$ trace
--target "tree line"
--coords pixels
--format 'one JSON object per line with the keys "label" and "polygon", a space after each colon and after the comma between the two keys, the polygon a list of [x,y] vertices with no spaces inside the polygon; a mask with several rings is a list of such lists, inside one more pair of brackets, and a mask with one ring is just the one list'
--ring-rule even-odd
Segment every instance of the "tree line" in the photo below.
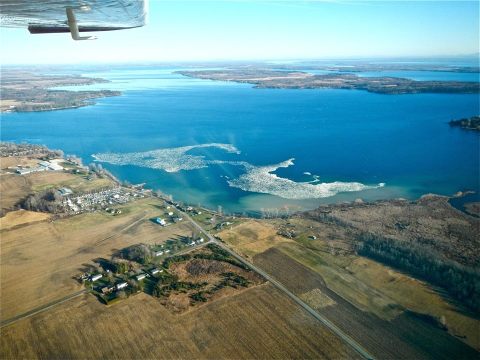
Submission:
{"label": "tree line", "polygon": [[467,267],[456,262],[445,258],[437,252],[431,249],[427,249],[416,244],[383,237],[367,233],[363,233],[357,237],[356,251],[360,255],[365,256],[405,271],[432,284],[443,288],[454,298],[472,310],[480,312],[480,270],[476,268]]}

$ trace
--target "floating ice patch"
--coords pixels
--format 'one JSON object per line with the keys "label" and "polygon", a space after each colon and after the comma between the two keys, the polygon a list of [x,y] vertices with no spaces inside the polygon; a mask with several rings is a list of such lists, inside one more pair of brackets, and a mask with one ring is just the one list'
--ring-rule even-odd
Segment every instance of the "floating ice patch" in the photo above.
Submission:
{"label": "floating ice patch", "polygon": [[237,148],[230,144],[212,143],[208,144],[202,144],[182,147],[161,149],[144,152],[120,153],[105,153],[93,154],[92,157],[99,161],[117,165],[133,165],[150,168],[161,169],[167,172],[177,172],[181,170],[190,170],[203,168],[207,167],[209,163],[204,156],[186,154],[192,149],[213,147],[224,150],[230,153],[234,153],[239,154],[240,152]]}
{"label": "floating ice patch", "polygon": [[294,164],[292,159],[271,166],[256,166],[244,161],[206,160],[204,156],[187,154],[191,149],[211,147],[221,149],[230,153],[240,154],[239,150],[231,144],[210,143],[173,148],[160,149],[146,152],[120,153],[102,153],[92,155],[96,160],[116,165],[133,165],[156,169],[161,169],[167,172],[177,172],[181,170],[191,170],[203,168],[213,165],[219,165],[226,164],[245,168],[245,173],[234,179],[224,176],[230,186],[241,189],[245,191],[270,194],[289,199],[313,199],[333,196],[341,192],[360,191],[385,186],[384,182],[374,186],[365,185],[357,182],[342,182],[320,183],[318,175],[313,175],[314,180],[307,182],[296,182],[286,178],[282,178],[272,173],[278,169],[288,167]]}
{"label": "floating ice patch", "polygon": [[357,182],[342,182],[320,183],[316,184],[308,183],[296,182],[289,179],[279,177],[272,173],[280,168],[285,168],[293,165],[293,158],[286,161],[275,165],[255,167],[249,164],[245,166],[247,171],[237,179],[229,180],[228,184],[233,187],[252,192],[263,193],[274,195],[288,199],[293,199],[298,200],[330,197],[342,192],[360,191],[385,186],[384,182],[374,186],[365,185]]}

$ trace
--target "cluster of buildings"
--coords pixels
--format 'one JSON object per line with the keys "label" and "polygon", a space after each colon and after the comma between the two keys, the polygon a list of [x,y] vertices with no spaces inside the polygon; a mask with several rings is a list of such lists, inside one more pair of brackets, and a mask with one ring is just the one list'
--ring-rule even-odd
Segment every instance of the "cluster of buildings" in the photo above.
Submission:
{"label": "cluster of buildings", "polygon": [[55,159],[46,161],[41,161],[34,167],[24,167],[20,165],[16,167],[16,173],[20,174],[21,175],[25,175],[30,173],[46,171],[58,171],[63,170],[63,168],[59,163],[59,162],[63,162],[63,159]]}
{"label": "cluster of buildings", "polygon": [[74,214],[83,212],[94,211],[100,209],[104,209],[115,215],[121,212],[117,209],[111,209],[112,205],[124,204],[136,198],[142,198],[145,196],[140,192],[130,191],[121,187],[116,187],[103,190],[84,194],[76,196],[68,196],[64,199],[63,204],[67,212]]}
{"label": "cluster of buildings", "polygon": [[[166,207],[167,211],[165,214],[170,220],[171,222],[175,223],[179,222],[183,220],[183,218],[178,216],[177,214],[172,211],[171,206],[168,206]],[[169,225],[171,223],[167,222],[166,218],[157,217],[156,219],[155,217],[155,222],[160,225],[164,227]]]}
{"label": "cluster of buildings", "polygon": [[195,241],[193,239],[186,245],[191,246],[199,245],[201,244],[205,241],[204,238],[200,238]]}
{"label": "cluster of buildings", "polygon": [[[113,293],[119,291],[128,287],[129,286],[128,282],[123,279],[119,281],[117,278],[117,283],[113,285],[109,285],[104,282],[100,282],[100,286],[96,286],[97,290],[101,291],[105,295]],[[164,269],[154,268],[147,272],[143,272],[136,275],[131,278],[137,281],[142,281],[148,277],[163,273]],[[90,274],[92,275],[87,274],[81,278],[83,280],[89,280],[92,284],[99,281],[104,276],[100,273],[96,274]]]}

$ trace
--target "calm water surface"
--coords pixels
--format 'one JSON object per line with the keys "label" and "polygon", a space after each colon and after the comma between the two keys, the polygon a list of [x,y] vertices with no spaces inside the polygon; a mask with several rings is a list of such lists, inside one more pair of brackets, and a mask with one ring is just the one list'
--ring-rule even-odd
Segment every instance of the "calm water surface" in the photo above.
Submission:
{"label": "calm water surface", "polygon": [[[93,161],[92,154],[109,153],[119,154],[215,143],[232,144],[241,154],[231,153],[216,147],[194,148],[171,161],[183,162],[188,154],[199,159],[205,167],[168,172],[163,168],[101,163],[121,179],[135,183],[146,182],[150,188],[159,189],[179,200],[215,207],[220,204],[228,211],[243,212],[275,207],[310,208],[322,203],[347,200],[404,197],[413,199],[430,192],[449,195],[467,189],[479,191],[479,134],[449,127],[448,120],[480,114],[478,95],[419,94],[409,95],[382,95],[360,91],[338,90],[300,90],[254,89],[249,85],[190,79],[171,73],[177,69],[130,67],[101,72],[89,71],[84,75],[104,77],[112,81],[108,84],[97,84],[89,88],[123,90],[122,96],[98,100],[98,105],[60,111],[5,114],[1,120],[1,139],[7,141],[41,143],[82,157],[85,163]],[[308,199],[301,195],[304,184],[318,185],[326,182],[328,189],[336,181],[373,186],[367,190],[337,193],[333,196]],[[269,174],[262,166],[273,165],[274,170],[280,163],[293,158],[293,165],[281,167]],[[251,192],[234,185],[246,174]],[[436,72],[422,72],[423,80],[444,76]],[[465,74],[449,73],[449,80],[466,80]],[[374,187],[380,183],[385,183],[385,187]]]}

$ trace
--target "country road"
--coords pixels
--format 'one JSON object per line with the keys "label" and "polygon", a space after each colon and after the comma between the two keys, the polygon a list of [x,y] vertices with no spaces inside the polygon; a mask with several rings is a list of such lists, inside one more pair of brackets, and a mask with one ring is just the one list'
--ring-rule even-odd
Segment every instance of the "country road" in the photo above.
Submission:
{"label": "country road", "polygon": [[11,324],[23,319],[28,318],[42,312],[47,310],[55,306],[59,305],[77,297],[81,296],[89,291],[89,289],[84,289],[77,292],[71,294],[60,299],[58,299],[46,304],[10,318],[5,320],[0,323],[0,328],[4,327]]}
{"label": "country road", "polygon": [[312,308],[278,281],[272,277],[267,273],[246,260],[206,231],[186,213],[176,208],[186,218],[198,229],[208,237],[210,242],[214,243],[229,253],[239,261],[263,277],[286,295],[310,314],[322,323],[346,343],[349,345],[362,356],[367,359],[374,359],[374,357],[369,353],[359,344],[334,324],[326,318],[318,313]]}

